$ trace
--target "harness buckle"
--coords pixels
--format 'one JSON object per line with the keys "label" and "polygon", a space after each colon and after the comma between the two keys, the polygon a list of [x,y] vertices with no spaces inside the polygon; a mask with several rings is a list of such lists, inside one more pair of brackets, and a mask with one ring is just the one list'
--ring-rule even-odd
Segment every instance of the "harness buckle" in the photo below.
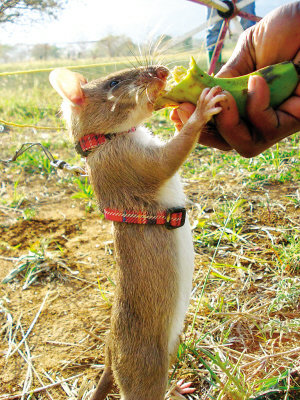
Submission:
{"label": "harness buckle", "polygon": [[166,228],[172,230],[183,226],[185,222],[186,216],[186,209],[183,207],[175,207],[167,209],[166,216],[166,220],[165,224]]}

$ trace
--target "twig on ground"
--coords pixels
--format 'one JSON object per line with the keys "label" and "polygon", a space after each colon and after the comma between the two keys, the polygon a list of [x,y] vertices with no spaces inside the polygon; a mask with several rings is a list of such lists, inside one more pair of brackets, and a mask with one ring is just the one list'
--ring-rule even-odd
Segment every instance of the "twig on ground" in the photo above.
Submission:
{"label": "twig on ground", "polygon": [[[26,376],[30,376],[30,386],[28,383],[28,387],[25,391],[25,386],[24,384],[23,392],[25,392],[29,390],[31,385],[32,385],[33,377],[32,372],[35,374],[41,385],[44,385],[44,383],[37,372],[32,363],[32,361],[33,357],[31,356],[29,347],[25,338],[24,342],[24,346],[26,351],[27,357],[22,353],[20,349],[19,348],[18,352],[27,364],[28,368]],[[53,399],[49,392],[46,390],[47,395],[50,400],[54,400]],[[23,339],[24,337],[24,332],[22,327],[20,324],[20,328],[22,335]]]}
{"label": "twig on ground", "polygon": [[[61,383],[69,381],[73,379],[75,379],[82,376],[84,374],[82,373],[77,375],[76,375],[59,381],[52,384],[47,385],[33,390],[27,391],[29,392],[24,393],[24,395],[39,393],[39,392],[44,391],[51,388],[61,385]],[[22,394],[18,394],[5,396],[1,396],[0,399],[1,400],[12,400],[17,399],[22,397]]]}
{"label": "twig on ground", "polygon": [[29,335],[33,328],[38,318],[41,313],[44,306],[49,295],[49,291],[48,291],[45,296],[41,305],[35,317],[25,335],[14,350],[10,353],[10,352],[7,353],[6,358],[7,358],[13,355],[21,346]]}
{"label": "twig on ground", "polygon": [[296,355],[299,354],[300,350],[300,347],[296,347],[298,348],[295,348],[285,352],[271,354],[264,356],[256,360],[245,364],[240,367],[242,368],[249,367],[249,366],[254,364],[257,363],[261,363],[269,359],[279,357],[285,356],[290,354],[293,353]]}

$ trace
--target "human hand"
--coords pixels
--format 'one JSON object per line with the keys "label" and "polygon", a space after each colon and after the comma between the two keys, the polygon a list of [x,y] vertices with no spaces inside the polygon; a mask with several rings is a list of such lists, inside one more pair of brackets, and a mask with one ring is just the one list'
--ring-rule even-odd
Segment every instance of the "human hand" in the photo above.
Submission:
{"label": "human hand", "polygon": [[[264,79],[258,76],[253,76],[248,81],[247,121],[240,119],[235,101],[229,93],[225,102],[221,102],[223,110],[215,119],[217,133],[211,129],[202,133],[199,140],[201,144],[224,150],[234,149],[246,157],[252,157],[259,154],[287,136],[300,130],[300,83],[297,87],[293,95],[275,110],[269,107],[269,89]],[[217,75],[221,77],[233,77],[247,74],[266,66],[289,60],[300,66],[300,1],[279,8],[270,13],[257,24],[245,31],[241,36],[231,58]],[[180,105],[178,109],[173,111],[171,118],[180,129],[179,117],[188,118],[191,108],[184,103]]]}
{"label": "human hand", "polygon": [[[262,152],[284,138],[300,130],[300,83],[291,97],[283,103],[275,110],[269,106],[269,89],[264,79],[258,76],[252,76],[248,82],[247,122],[239,118],[235,102],[232,96],[228,96],[228,104],[222,104],[223,112],[215,118],[218,131],[229,145],[245,157],[252,157]],[[217,75],[220,77],[232,77],[246,74],[266,66],[289,60],[300,66],[300,1],[278,8],[269,14],[258,23],[243,33],[230,59]]]}

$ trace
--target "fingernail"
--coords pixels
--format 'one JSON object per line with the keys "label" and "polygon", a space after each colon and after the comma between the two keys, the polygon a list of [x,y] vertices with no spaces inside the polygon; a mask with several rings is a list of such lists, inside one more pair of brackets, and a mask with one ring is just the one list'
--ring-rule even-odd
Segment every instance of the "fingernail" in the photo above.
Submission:
{"label": "fingernail", "polygon": [[248,91],[250,92],[254,92],[256,87],[257,82],[257,78],[256,80],[255,76],[250,76],[248,82]]}

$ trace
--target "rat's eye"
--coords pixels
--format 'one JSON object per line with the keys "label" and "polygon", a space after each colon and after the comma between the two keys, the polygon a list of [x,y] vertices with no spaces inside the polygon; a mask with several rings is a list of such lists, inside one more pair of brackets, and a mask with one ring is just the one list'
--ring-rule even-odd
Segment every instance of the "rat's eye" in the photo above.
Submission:
{"label": "rat's eye", "polygon": [[119,81],[117,80],[112,80],[109,84],[110,87],[112,88],[116,86],[118,83],[119,85]]}

